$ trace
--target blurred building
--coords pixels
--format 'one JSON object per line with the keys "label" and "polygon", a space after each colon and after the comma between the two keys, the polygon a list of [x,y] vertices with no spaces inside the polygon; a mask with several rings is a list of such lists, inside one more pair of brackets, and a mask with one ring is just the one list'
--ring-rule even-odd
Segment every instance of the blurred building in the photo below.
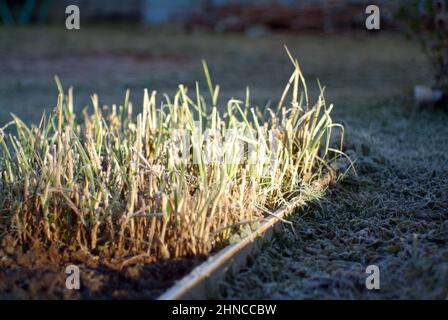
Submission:
{"label": "blurred building", "polygon": [[[36,13],[40,5],[40,20],[45,16],[53,20],[65,19],[65,7],[71,4],[78,5],[80,9],[83,21],[118,20],[127,20],[140,21],[148,25],[155,25],[171,23],[176,23],[190,29],[200,27],[204,27],[222,31],[242,31],[257,26],[273,29],[287,29],[298,30],[309,29],[330,30],[355,27],[362,25],[365,19],[365,7],[370,4],[379,4],[382,10],[382,20],[387,23],[390,19],[394,1],[378,0],[374,1],[370,0],[125,0],[32,0],[36,7]],[[26,3],[30,0],[0,0],[15,4],[15,9],[20,8],[17,3]]]}

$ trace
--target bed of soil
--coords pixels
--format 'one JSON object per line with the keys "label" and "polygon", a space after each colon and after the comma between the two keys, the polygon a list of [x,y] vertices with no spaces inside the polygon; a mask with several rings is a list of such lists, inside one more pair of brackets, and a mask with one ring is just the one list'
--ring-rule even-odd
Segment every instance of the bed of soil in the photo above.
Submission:
{"label": "bed of soil", "polygon": [[[167,261],[155,261],[150,256],[144,255],[116,258],[111,258],[111,255],[96,256],[80,251],[65,249],[47,248],[37,244],[25,250],[20,246],[15,246],[11,239],[4,238],[0,252],[0,300],[5,299],[155,299],[197,265],[203,261],[203,257],[178,258]],[[66,266],[74,265],[79,267],[81,281],[79,290],[67,290],[66,285]]]}

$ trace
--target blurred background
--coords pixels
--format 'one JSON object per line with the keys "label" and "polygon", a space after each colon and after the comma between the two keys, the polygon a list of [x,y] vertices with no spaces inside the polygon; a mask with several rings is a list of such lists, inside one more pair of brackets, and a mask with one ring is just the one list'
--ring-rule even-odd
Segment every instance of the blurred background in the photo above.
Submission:
{"label": "blurred background", "polygon": [[[77,110],[89,104],[91,93],[98,93],[103,104],[122,103],[126,89],[131,89],[134,105],[140,106],[143,88],[171,93],[182,83],[192,87],[197,80],[205,86],[200,59],[206,59],[211,69],[214,82],[221,85],[223,98],[243,98],[246,86],[250,87],[254,104],[266,105],[278,99],[289,77],[292,67],[283,48],[285,43],[300,61],[312,92],[317,92],[317,77],[327,89],[327,97],[349,116],[363,112],[363,106],[410,90],[415,83],[428,81],[429,71],[418,44],[404,37],[394,16],[398,6],[397,1],[323,0],[108,0],[0,0],[0,124],[9,121],[11,111],[30,123],[39,120],[43,110],[51,111],[56,103],[56,88],[53,78],[57,74],[65,87],[74,86]],[[377,4],[381,10],[381,31],[368,31],[365,27],[365,7],[370,4]],[[67,30],[65,26],[65,7],[71,4],[79,5],[81,15],[81,30]]]}
{"label": "blurred background", "polygon": [[169,0],[130,0],[126,1],[114,0],[62,0],[58,1],[50,0],[1,0],[0,11],[5,24],[25,24],[33,21],[43,23],[47,21],[57,21],[63,19],[61,14],[68,5],[76,5],[81,8],[84,21],[102,21],[119,20],[126,21],[130,20],[139,21],[147,25],[158,25],[166,23],[176,23],[188,29],[204,27],[220,31],[239,31],[250,30],[256,26],[273,29],[286,29],[293,30],[316,29],[329,31],[342,28],[358,27],[364,24],[364,10],[367,5],[374,4],[381,6],[383,13],[383,22],[391,23],[391,13],[397,6],[397,1],[391,1],[379,0],[375,1],[357,0]]}

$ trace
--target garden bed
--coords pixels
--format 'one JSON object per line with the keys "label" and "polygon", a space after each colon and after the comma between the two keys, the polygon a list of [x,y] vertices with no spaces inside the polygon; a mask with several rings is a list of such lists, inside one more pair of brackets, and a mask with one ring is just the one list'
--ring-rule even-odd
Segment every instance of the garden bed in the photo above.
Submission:
{"label": "garden bed", "polygon": [[[40,276],[46,262],[51,274],[53,267],[74,259],[85,267],[91,265],[93,273],[84,269],[87,295],[93,294],[91,282],[104,278],[101,288],[112,286],[113,295],[121,295],[115,287],[117,277],[144,277],[146,272],[156,274],[166,263],[171,265],[159,276],[177,279],[204,257],[229,243],[245,243],[245,238],[264,229],[262,217],[269,217],[277,207],[290,208],[321,196],[322,188],[315,188],[335,160],[345,156],[343,152],[344,126],[333,122],[330,115],[334,105],[327,105],[322,90],[315,104],[309,101],[306,83],[297,60],[286,50],[294,67],[291,77],[276,107],[260,109],[251,105],[249,88],[244,100],[231,99],[224,103],[219,100],[220,87],[213,84],[207,65],[203,62],[209,98],[203,96],[197,83],[192,96],[184,85],[179,85],[174,98],[165,95],[160,101],[156,92],[144,91],[142,112],[135,117],[128,90],[123,105],[100,106],[98,95],[92,95],[93,114],[84,109],[82,114],[75,113],[73,90],[65,92],[58,78],[56,82],[59,92],[56,109],[48,115],[43,115],[39,124],[29,126],[16,116],[0,130],[2,153],[0,164],[1,181],[0,186],[2,219],[0,229],[3,235],[5,255],[3,261],[6,270],[16,264],[18,269],[10,272],[21,274],[25,265]],[[171,283],[167,281],[152,281],[151,293]],[[49,254],[34,259],[40,250]],[[11,277],[13,289],[17,277]],[[52,283],[48,289],[52,293],[55,287]],[[6,292],[15,291],[6,287]]]}
{"label": "garden bed", "polygon": [[[175,43],[164,42],[168,35],[110,28],[84,28],[64,41],[66,33],[58,28],[22,28],[13,34],[7,29],[1,29],[0,67],[8,76],[0,80],[0,120],[2,126],[10,120],[9,113],[12,109],[27,123],[37,123],[45,107],[51,107],[55,99],[51,78],[56,73],[75,87],[78,106],[86,104],[92,88],[99,88],[101,97],[108,103],[121,100],[122,91],[130,85],[135,95],[146,84],[168,92],[179,82],[198,78],[197,57],[205,57],[214,66],[213,73],[225,85],[222,91],[230,97],[244,97],[244,86],[250,84],[252,97],[262,106],[279,92],[289,70],[279,46],[285,42],[300,55],[305,73],[327,85],[327,98],[336,104],[335,117],[348,123],[348,145],[359,144],[353,157],[356,161],[359,178],[351,177],[342,184],[332,185],[320,205],[306,206],[287,219],[294,222],[295,233],[288,226],[257,254],[249,259],[249,265],[222,286],[222,298],[359,298],[444,297],[446,254],[446,151],[446,113],[423,112],[412,118],[412,99],[403,99],[404,94],[411,98],[413,85],[430,81],[425,60],[418,45],[404,39],[400,36],[383,32],[373,37],[364,33],[322,35],[268,34],[262,40],[238,35],[176,35]],[[29,287],[39,288],[40,279],[59,276],[55,289],[65,288],[65,264],[83,260],[72,258],[55,263],[51,272],[41,264],[39,273],[18,253],[9,256],[3,248],[0,285],[2,297],[27,297]],[[115,67],[115,77],[108,77],[100,62],[78,64],[74,71],[71,63],[60,63],[60,69],[39,68],[17,69],[18,65],[25,64],[39,52],[42,56],[59,56],[61,60],[73,61],[72,55],[95,49],[95,56],[112,52],[118,55],[108,56]],[[103,272],[110,272],[125,290],[118,293],[117,297],[156,298],[176,281],[169,279],[151,294],[135,284],[136,292],[126,287],[128,270],[147,268],[158,265],[162,271],[169,267],[165,264],[144,263],[140,262],[119,271],[102,265],[96,274],[104,286],[107,280]],[[121,52],[139,52],[143,51],[165,54],[187,52],[189,61],[178,64],[173,61],[158,68],[155,64],[136,61],[131,64],[121,58]],[[364,287],[365,263],[378,262],[382,271],[382,291],[368,293]],[[112,292],[93,294],[94,285],[81,283],[86,290],[47,295],[56,298],[112,297]],[[178,273],[179,279],[208,258],[204,257],[193,263]],[[413,234],[417,234],[419,240],[416,244],[417,262],[408,254],[413,249]],[[151,288],[150,275],[145,275],[140,281]],[[388,237],[397,230],[398,224],[404,237]],[[36,251],[41,256],[52,251],[46,247]],[[80,264],[81,273],[96,271]],[[45,287],[32,297],[45,297]],[[133,258],[124,252],[122,260]],[[85,77],[91,80],[88,85],[83,81]],[[70,255],[70,250],[60,249]],[[122,261],[115,260],[119,267]]]}

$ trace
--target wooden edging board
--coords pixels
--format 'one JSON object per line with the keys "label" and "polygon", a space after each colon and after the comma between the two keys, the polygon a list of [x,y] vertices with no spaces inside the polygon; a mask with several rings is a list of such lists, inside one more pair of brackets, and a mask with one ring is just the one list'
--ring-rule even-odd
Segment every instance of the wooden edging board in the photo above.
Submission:
{"label": "wooden edging board", "polygon": [[263,222],[259,228],[250,235],[237,243],[229,245],[211,257],[195,268],[186,276],[177,282],[157,299],[160,300],[189,300],[213,298],[216,297],[220,283],[224,278],[227,272],[236,272],[246,264],[247,257],[256,251],[264,241],[270,240],[275,230],[281,226],[284,217],[290,210],[284,208],[280,208],[263,220]]}

